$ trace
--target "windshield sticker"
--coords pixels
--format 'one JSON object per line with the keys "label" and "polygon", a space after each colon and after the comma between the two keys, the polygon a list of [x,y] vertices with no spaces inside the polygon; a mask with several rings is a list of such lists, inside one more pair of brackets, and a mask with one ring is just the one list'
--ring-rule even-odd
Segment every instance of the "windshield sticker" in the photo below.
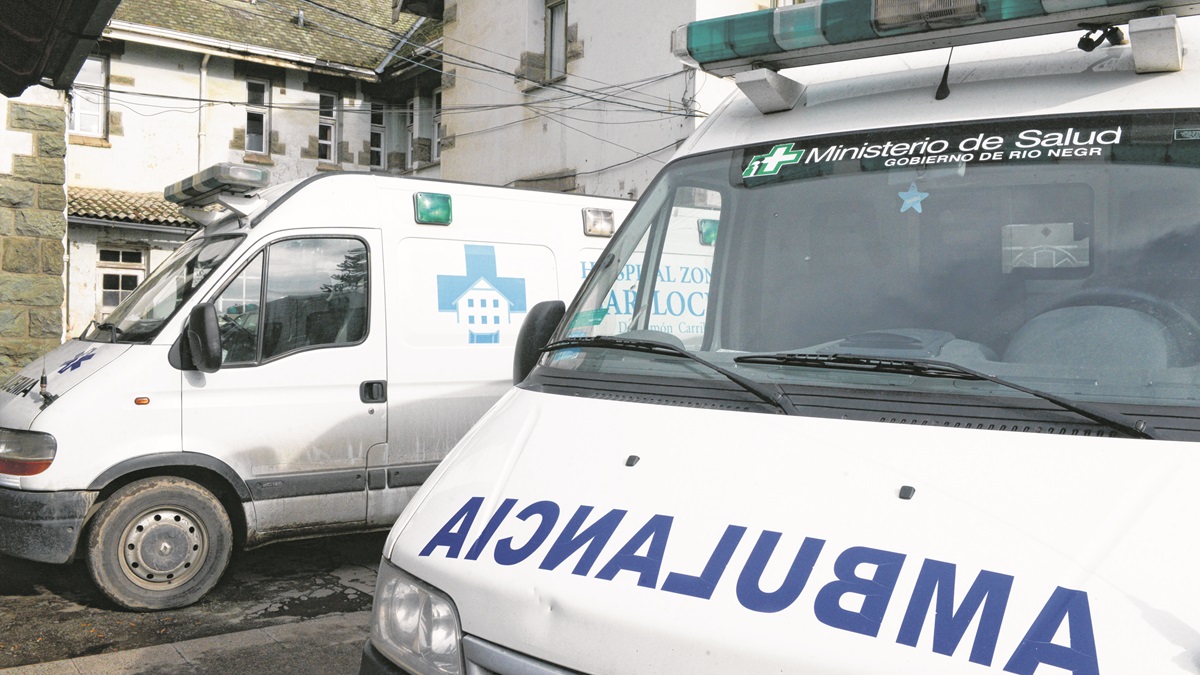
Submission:
{"label": "windshield sticker", "polygon": [[[813,178],[829,173],[846,161],[856,163],[862,171],[889,171],[893,169],[957,168],[1013,162],[1053,162],[1086,161],[1145,162],[1155,149],[1168,151],[1173,161],[1190,165],[1200,164],[1200,156],[1169,149],[1172,143],[1200,141],[1200,125],[1190,126],[1196,118],[1195,113],[1164,113],[1167,123],[1141,124],[1134,115],[1109,115],[1088,119],[1032,119],[955,125],[936,130],[880,130],[848,136],[806,139],[747,148],[737,167],[744,185],[751,187],[786,180]],[[917,201],[906,208],[920,213]]]}
{"label": "windshield sticker", "polygon": [[81,352],[62,364],[58,368],[57,373],[61,374],[79,369],[84,362],[92,358],[98,349],[94,347],[82,352]]}
{"label": "windshield sticker", "polygon": [[793,143],[775,145],[767,154],[754,156],[743,173],[743,178],[750,178],[762,176],[774,176],[785,166],[799,163],[803,159],[804,150],[796,150]]}
{"label": "windshield sticker", "polygon": [[898,195],[903,201],[900,208],[900,212],[903,213],[911,209],[918,213],[922,213],[922,201],[929,196],[929,193],[919,191],[915,182],[913,182],[907,191],[898,193]]}
{"label": "windshield sticker", "polygon": [[608,308],[600,308],[592,310],[584,311],[577,314],[571,322],[570,328],[590,327],[598,325],[602,322],[608,312]]}

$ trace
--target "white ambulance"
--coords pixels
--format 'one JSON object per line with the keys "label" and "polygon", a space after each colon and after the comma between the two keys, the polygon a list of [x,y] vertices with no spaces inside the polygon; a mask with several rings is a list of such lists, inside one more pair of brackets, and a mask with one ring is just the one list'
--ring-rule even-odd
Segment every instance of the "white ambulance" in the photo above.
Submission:
{"label": "white ambulance", "polygon": [[[739,90],[704,123],[644,194],[551,335],[528,329],[517,352],[543,354],[518,365],[523,378],[450,453],[398,519],[384,551],[363,672],[437,673],[907,673],[1124,674],[1200,673],[1200,545],[1187,530],[1200,502],[1200,358],[1200,19],[1195,2],[1100,0],[814,0],[771,10],[692,23],[674,34],[676,51],[708,71],[734,77]],[[552,316],[563,307],[542,306],[531,317]]]}
{"label": "white ambulance", "polygon": [[268,188],[265,170],[223,163],[166,189],[202,227],[104,321],[39,359],[4,384],[0,393],[0,553],[55,564],[83,556],[98,587],[115,602],[130,609],[162,609],[194,603],[218,581],[234,548],[335,532],[386,529],[449,449],[511,385],[514,344],[524,316],[540,301],[571,297],[632,201],[362,174],[332,174]]}

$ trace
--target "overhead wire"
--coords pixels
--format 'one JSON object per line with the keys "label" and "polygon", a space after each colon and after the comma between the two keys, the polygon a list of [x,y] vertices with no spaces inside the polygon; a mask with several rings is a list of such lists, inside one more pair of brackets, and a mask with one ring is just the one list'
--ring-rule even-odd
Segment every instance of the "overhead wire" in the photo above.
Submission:
{"label": "overhead wire", "polygon": [[[553,82],[537,84],[540,88],[563,93],[558,97],[507,104],[467,104],[442,108],[439,114],[454,114],[513,108],[525,108],[537,113],[533,119],[544,117],[567,129],[630,152],[638,151],[574,127],[558,118],[589,124],[640,124],[657,121],[670,116],[698,117],[703,114],[691,109],[691,102],[681,96],[680,111],[643,106],[643,102],[611,91],[589,90]],[[440,75],[444,72],[445,63],[485,73],[504,75],[519,80],[524,78],[516,73],[457,55],[430,45],[415,45],[406,36],[314,0],[298,0],[328,13],[363,25],[441,57],[444,65],[438,67],[398,54],[400,44],[378,45],[337,31],[318,22],[306,22],[306,26],[325,34],[373,49],[413,65],[426,68]],[[673,99],[637,91],[638,87],[661,81],[687,71],[682,70],[615,85],[576,75],[571,77],[604,85],[603,89],[664,101],[671,106],[677,105]],[[575,110],[580,113],[643,112],[655,115],[655,119],[614,122],[603,120],[587,120],[563,114],[568,110]],[[295,11],[269,0],[258,0],[258,4],[273,7],[281,12],[283,16],[276,17],[261,13],[255,15],[268,20],[291,23]],[[161,97],[200,102],[201,106],[188,109],[194,112],[207,105],[246,105],[246,102],[209,100],[162,95]],[[165,108],[155,113],[138,112],[128,101],[117,101],[118,105],[135,114],[148,117],[182,110]],[[661,148],[604,168],[575,175],[587,175],[619,166],[653,155],[676,143]],[[467,136],[492,131],[528,121],[521,119],[491,127],[455,135]],[[265,104],[267,109],[316,110],[316,106],[289,104]],[[457,74],[467,81],[512,95],[520,93]],[[509,59],[514,58],[467,42],[450,38],[455,42]],[[583,102],[549,110],[549,104],[570,100],[582,97]],[[621,106],[617,109],[595,110],[584,107],[592,103]],[[215,0],[203,1],[229,9],[240,9]],[[352,112],[372,113],[379,111],[365,106]],[[410,108],[405,106],[400,109],[407,112]],[[384,112],[396,111],[385,107]]]}
{"label": "overhead wire", "polygon": [[524,183],[543,182],[599,173],[610,170],[659,153],[663,151],[677,146],[682,141],[674,141],[664,146],[649,152],[640,154],[639,156],[597,169],[585,171],[581,171],[557,175],[515,179],[504,184],[504,187],[509,187],[516,183]]}
{"label": "overhead wire", "polygon": [[[314,0],[298,0],[304,3],[321,9],[400,39],[404,39],[404,35],[328,6]],[[452,54],[443,50],[424,45],[429,51],[458,61],[457,65],[470,65],[492,72],[519,79],[525,79],[517,73]],[[544,87],[561,91],[579,96],[590,97],[590,91],[558,83],[540,83]],[[620,104],[632,107],[639,107],[632,103],[626,102]],[[271,4],[270,0],[258,0]],[[357,42],[362,42],[350,37]]]}
{"label": "overhead wire", "polygon": [[[661,115],[697,116],[684,108],[682,112],[655,109],[629,103],[612,94],[606,93],[596,93],[582,94],[577,90],[556,85],[544,85],[550,88],[567,92],[560,100],[580,96],[599,102],[609,102]],[[355,37],[338,32],[314,22],[306,22],[308,27],[331,36],[350,41],[389,54],[395,49],[395,45],[380,45],[366,42]],[[361,19],[311,0],[299,0],[301,1],[401,39],[405,36]],[[522,79],[514,73],[455,56],[444,51],[429,47],[430,51],[439,55],[466,62],[466,67]],[[258,15],[270,20],[291,23],[291,9],[270,0],[258,0],[258,4],[270,6],[283,12],[285,16],[281,17]],[[423,67],[441,76],[443,70],[423,62],[396,54],[399,59],[419,67]],[[511,89],[499,87],[464,76],[457,75],[465,80],[499,91],[507,95],[516,95]],[[215,0],[204,0],[205,2],[225,8],[240,9]],[[515,105],[527,106],[532,104],[528,102],[523,102]],[[609,85],[609,87],[621,87],[624,85]],[[465,65],[456,62],[452,65]],[[672,103],[670,99],[662,99]]]}

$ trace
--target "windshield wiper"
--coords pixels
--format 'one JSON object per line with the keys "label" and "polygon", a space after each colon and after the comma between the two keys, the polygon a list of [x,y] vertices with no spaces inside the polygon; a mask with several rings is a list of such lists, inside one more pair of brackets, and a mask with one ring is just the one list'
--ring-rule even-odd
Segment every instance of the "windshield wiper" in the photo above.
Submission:
{"label": "windshield wiper", "polygon": [[1158,439],[1158,432],[1144,420],[1134,420],[1119,412],[1097,405],[1069,399],[1032,388],[947,361],[928,359],[907,359],[838,354],[779,353],[741,356],[734,359],[736,363],[767,364],[807,367],[846,369],[922,376],[986,381],[1042,399],[1093,421],[1108,428],[1136,438]]}
{"label": "windshield wiper", "polygon": [[109,322],[99,323],[93,319],[80,335],[81,340],[93,326],[99,331],[110,331],[110,343],[115,344],[118,336],[123,335],[125,331],[121,329],[114,324]]}
{"label": "windshield wiper", "polygon": [[773,391],[767,385],[750,380],[721,366],[710,362],[684,349],[668,343],[645,339],[626,338],[606,336],[595,336],[583,338],[568,338],[552,342],[539,350],[544,353],[570,348],[595,347],[618,349],[648,353],[675,355],[685,357],[723,376],[757,397],[788,415],[797,415],[798,411],[779,386],[775,386]]}
{"label": "windshield wiper", "polygon": [[114,324],[109,322],[96,324],[97,329],[110,331],[110,343],[115,344],[119,336],[124,334],[124,331]]}

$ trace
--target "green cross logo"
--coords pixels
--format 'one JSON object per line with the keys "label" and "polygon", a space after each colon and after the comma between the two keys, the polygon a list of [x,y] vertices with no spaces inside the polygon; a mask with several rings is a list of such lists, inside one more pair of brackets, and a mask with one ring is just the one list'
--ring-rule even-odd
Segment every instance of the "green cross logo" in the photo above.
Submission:
{"label": "green cross logo", "polygon": [[804,149],[796,150],[793,143],[775,145],[769,153],[753,157],[743,174],[743,178],[749,178],[763,176],[772,176],[777,174],[783,166],[799,163],[803,155]]}

